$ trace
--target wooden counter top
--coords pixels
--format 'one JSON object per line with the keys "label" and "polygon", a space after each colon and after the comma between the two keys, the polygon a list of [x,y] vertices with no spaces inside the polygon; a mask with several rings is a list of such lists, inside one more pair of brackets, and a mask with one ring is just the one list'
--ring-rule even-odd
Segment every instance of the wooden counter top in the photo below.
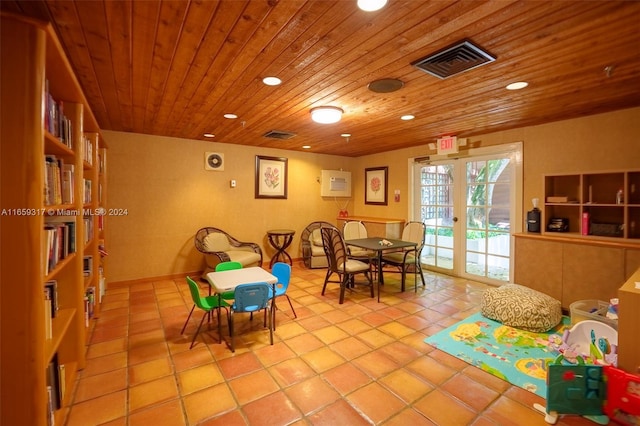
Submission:
{"label": "wooden counter top", "polygon": [[403,219],[383,218],[359,216],[350,216],[346,217],[338,217],[337,222],[338,228],[342,229],[346,221],[360,221],[366,226],[369,237],[376,237],[398,239],[401,237],[405,222]]}
{"label": "wooden counter top", "polygon": [[640,240],[624,240],[616,238],[608,237],[587,236],[585,237],[570,233],[559,233],[551,235],[548,233],[541,234],[537,233],[529,233],[528,232],[512,234],[517,238],[522,238],[533,239],[543,241],[569,243],[594,246],[617,248],[640,249]]}
{"label": "wooden counter top", "polygon": [[376,223],[381,223],[385,224],[392,223],[404,223],[404,219],[381,218],[374,217],[356,216],[350,216],[346,217],[338,217],[337,220],[350,221],[358,221]]}

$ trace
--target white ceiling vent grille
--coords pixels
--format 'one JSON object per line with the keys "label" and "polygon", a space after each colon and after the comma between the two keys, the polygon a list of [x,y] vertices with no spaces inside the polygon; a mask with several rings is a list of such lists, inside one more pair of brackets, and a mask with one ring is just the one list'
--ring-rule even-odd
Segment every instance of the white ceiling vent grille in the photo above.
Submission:
{"label": "white ceiling vent grille", "polygon": [[433,54],[412,63],[412,65],[424,71],[441,79],[445,79],[463,72],[494,61],[497,59],[469,41],[462,41]]}
{"label": "white ceiling vent grille", "polygon": [[267,138],[268,138],[284,140],[289,139],[297,135],[294,133],[284,131],[276,130],[272,130],[262,135]]}

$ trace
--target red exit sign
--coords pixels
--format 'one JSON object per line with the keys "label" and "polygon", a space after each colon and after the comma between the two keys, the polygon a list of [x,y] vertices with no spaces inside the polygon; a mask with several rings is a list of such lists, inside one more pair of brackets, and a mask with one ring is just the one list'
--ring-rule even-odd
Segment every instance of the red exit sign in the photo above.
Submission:
{"label": "red exit sign", "polygon": [[443,154],[458,153],[458,142],[456,136],[449,136],[438,139],[437,150],[438,154]]}

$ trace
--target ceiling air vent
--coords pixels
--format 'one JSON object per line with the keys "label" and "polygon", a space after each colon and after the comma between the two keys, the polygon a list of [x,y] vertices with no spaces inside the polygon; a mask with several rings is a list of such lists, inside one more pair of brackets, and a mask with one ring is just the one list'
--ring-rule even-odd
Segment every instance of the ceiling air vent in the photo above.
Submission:
{"label": "ceiling air vent", "polygon": [[491,62],[496,61],[494,57],[468,41],[462,41],[433,54],[412,63],[412,65],[424,71],[441,79],[445,79],[463,72]]}
{"label": "ceiling air vent", "polygon": [[284,131],[276,130],[272,130],[262,135],[267,138],[268,138],[284,140],[289,139],[297,135],[294,133]]}

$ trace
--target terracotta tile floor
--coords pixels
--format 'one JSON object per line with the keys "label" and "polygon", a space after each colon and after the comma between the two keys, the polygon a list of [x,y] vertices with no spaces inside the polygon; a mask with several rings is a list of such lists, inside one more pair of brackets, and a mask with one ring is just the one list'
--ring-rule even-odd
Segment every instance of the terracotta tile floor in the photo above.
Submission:
{"label": "terracotta tile floor", "polygon": [[[237,315],[236,353],[232,354],[226,343],[219,344],[216,323],[205,324],[194,348],[188,349],[201,315],[197,310],[184,335],[180,331],[192,305],[185,279],[164,280],[127,286],[109,288],[89,338],[86,368],[80,373],[66,422],[67,426],[109,425],[406,425],[546,425],[542,415],[531,408],[534,401],[544,405],[543,399],[490,375],[424,343],[425,338],[478,311],[480,296],[486,286],[476,282],[428,273],[426,286],[415,293],[410,282],[405,293],[399,292],[399,274],[386,274],[380,304],[363,287],[347,292],[344,305],[338,305],[338,286],[330,283],[325,296],[320,295],[325,271],[307,269],[296,262],[288,292],[299,316],[295,320],[286,300],[280,300],[273,346],[269,345],[269,332],[262,327],[262,315],[249,322],[248,315]],[[582,417],[565,415],[557,424],[563,425],[594,424]],[[228,328],[223,314],[223,338],[228,342]]]}

